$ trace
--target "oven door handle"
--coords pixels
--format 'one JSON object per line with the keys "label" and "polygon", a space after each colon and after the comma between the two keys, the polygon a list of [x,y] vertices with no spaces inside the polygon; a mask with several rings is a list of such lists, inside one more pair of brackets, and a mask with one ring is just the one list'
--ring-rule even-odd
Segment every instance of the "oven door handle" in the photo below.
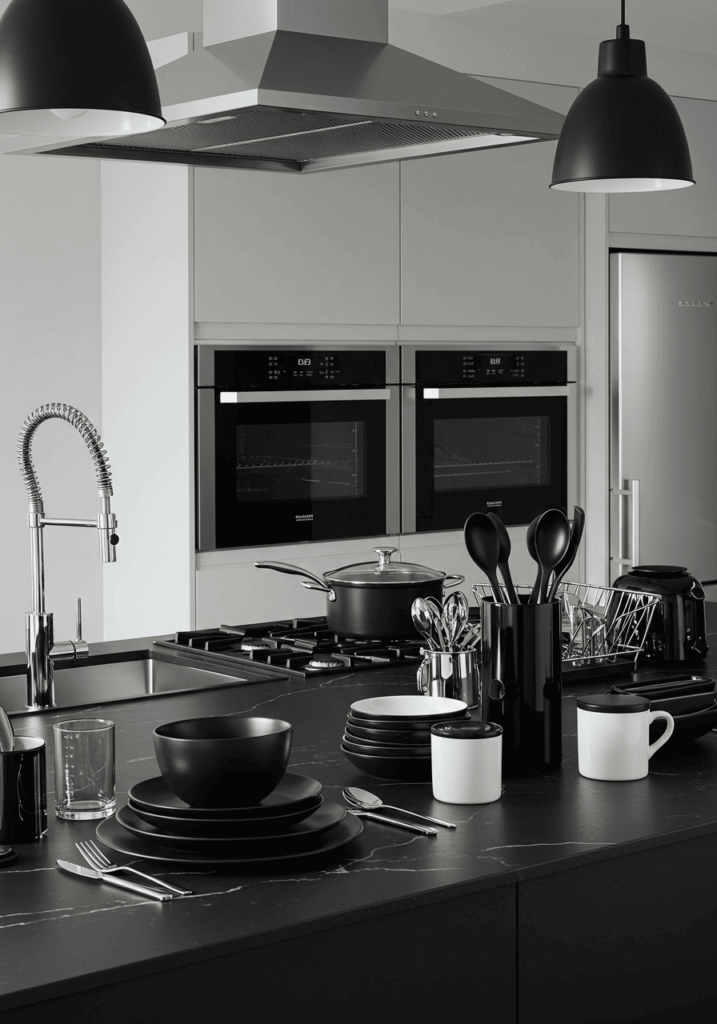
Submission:
{"label": "oven door handle", "polygon": [[391,398],[391,388],[375,388],[371,389],[358,389],[295,391],[258,392],[241,392],[219,391],[220,404],[268,403],[279,402],[283,403],[292,402],[367,401],[375,400],[386,401]]}
{"label": "oven door handle", "polygon": [[423,387],[422,392],[422,398],[431,400],[483,398],[494,399],[534,397],[569,397],[571,393],[571,385],[534,385],[523,387],[497,385],[492,387],[477,387],[473,388],[453,387]]}

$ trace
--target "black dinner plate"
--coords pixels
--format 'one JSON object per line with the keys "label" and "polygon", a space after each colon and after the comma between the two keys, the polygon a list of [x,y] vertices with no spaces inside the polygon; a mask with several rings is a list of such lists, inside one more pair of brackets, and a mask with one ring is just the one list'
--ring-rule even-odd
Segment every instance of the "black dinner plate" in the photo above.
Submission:
{"label": "black dinner plate", "polygon": [[431,758],[431,745],[409,747],[398,745],[379,745],[358,740],[345,733],[342,738],[342,747],[354,753],[372,756],[386,757],[411,758],[417,757],[422,758]]}
{"label": "black dinner plate", "polygon": [[356,739],[371,742],[407,745],[430,744],[430,728],[410,730],[366,728],[363,724],[359,726],[353,719],[349,718],[346,724],[346,732]]}
{"label": "black dinner plate", "polygon": [[[350,705],[349,716],[356,720],[398,723],[414,723],[424,726],[428,723],[463,718],[467,709],[464,702],[452,699],[423,697],[419,695],[399,695],[394,698],[383,697],[362,699]],[[390,713],[391,701],[404,702],[406,710],[395,714]],[[446,705],[441,711],[434,707],[440,703]],[[409,712],[408,707],[417,709]],[[425,711],[421,706],[425,704]],[[435,710],[428,710],[431,706]]]}
{"label": "black dinner plate", "polygon": [[202,818],[240,820],[271,817],[295,811],[310,805],[321,792],[322,784],[312,778],[287,772],[272,793],[256,804],[237,808],[213,808],[193,807],[174,794],[161,776],[142,781],[129,788],[128,796],[135,806],[153,813],[186,818],[198,819]]}
{"label": "black dinner plate", "polygon": [[134,858],[171,863],[192,868],[223,868],[231,867],[244,868],[259,867],[280,862],[297,861],[320,856],[340,849],[359,836],[363,829],[362,821],[353,814],[347,814],[343,821],[329,831],[317,834],[309,845],[299,850],[290,850],[273,847],[270,852],[259,854],[255,850],[221,856],[170,850],[144,838],[132,834],[123,829],[114,816],[101,821],[96,828],[96,837],[108,848]]}
{"label": "black dinner plate", "polygon": [[470,712],[466,711],[448,718],[444,715],[431,718],[368,718],[363,715],[360,719],[350,710],[345,721],[352,726],[357,726],[361,729],[382,729],[395,732],[414,732],[421,733],[430,732],[430,727],[440,722],[451,722],[459,719],[470,718]]}
{"label": "black dinner plate", "polygon": [[180,836],[167,831],[162,831],[143,821],[126,804],[117,810],[116,819],[121,826],[131,833],[149,841],[180,850],[194,852],[205,851],[218,854],[240,852],[245,849],[263,852],[272,849],[290,849],[303,847],[318,834],[329,830],[339,824],[347,814],[347,808],[332,801],[327,801],[313,814],[281,833],[268,836],[217,837],[199,836]]}
{"label": "black dinner plate", "polygon": [[[693,741],[705,735],[712,730],[717,728],[717,700],[711,707],[686,714],[674,715],[674,731],[672,736],[658,754],[663,750],[668,753],[671,747],[677,744]],[[649,732],[650,742],[655,742],[665,729],[660,721],[656,720],[650,726]]]}
{"label": "black dinner plate", "polygon": [[319,795],[308,805],[290,813],[268,817],[235,820],[203,818],[199,819],[177,817],[149,812],[129,801],[129,807],[140,819],[162,831],[166,831],[179,835],[227,838],[234,837],[267,835],[284,832],[288,826],[296,824],[314,813],[323,803],[324,797]]}

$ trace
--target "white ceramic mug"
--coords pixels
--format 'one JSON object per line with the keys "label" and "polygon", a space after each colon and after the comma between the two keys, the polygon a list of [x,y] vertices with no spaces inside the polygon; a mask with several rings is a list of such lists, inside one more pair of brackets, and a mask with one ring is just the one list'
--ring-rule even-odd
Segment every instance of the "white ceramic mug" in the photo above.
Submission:
{"label": "white ceramic mug", "polygon": [[433,795],[439,801],[456,804],[477,804],[493,802],[501,797],[502,765],[502,727],[493,723],[467,721],[463,720],[436,724],[431,727],[431,752]]}
{"label": "white ceramic mug", "polygon": [[[638,695],[609,693],[585,696],[577,699],[578,737],[578,766],[580,774],[591,779],[611,781],[637,780],[648,776],[650,757],[667,742],[674,730],[674,719],[667,711],[651,711],[649,699]],[[649,744],[649,727],[652,722],[663,718],[667,724],[665,731],[654,743]]]}

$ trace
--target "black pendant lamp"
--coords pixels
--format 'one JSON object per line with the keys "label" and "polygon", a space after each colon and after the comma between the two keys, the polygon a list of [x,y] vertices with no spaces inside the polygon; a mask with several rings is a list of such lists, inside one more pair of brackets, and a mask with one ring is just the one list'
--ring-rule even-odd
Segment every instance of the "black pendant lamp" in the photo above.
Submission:
{"label": "black pendant lamp", "polygon": [[135,18],[123,0],[12,0],[0,20],[0,133],[70,137],[116,136],[147,131],[164,126],[156,78],[147,46]]}
{"label": "black pendant lamp", "polygon": [[581,91],[569,110],[557,144],[551,188],[576,192],[644,192],[684,188],[694,184],[690,153],[684,129],[674,103],[662,87],[647,76],[645,42],[630,38],[629,26],[625,22],[625,0],[621,0],[622,16],[616,38],[601,42],[599,52],[598,77]]}

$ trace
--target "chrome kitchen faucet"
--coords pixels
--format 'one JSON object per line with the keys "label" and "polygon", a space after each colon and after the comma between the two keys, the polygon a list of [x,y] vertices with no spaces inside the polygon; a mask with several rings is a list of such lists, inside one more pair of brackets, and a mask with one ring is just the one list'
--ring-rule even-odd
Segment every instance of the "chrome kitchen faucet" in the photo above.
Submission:
{"label": "chrome kitchen faucet", "polygon": [[[115,532],[117,521],[109,506],[112,493],[110,466],[100,436],[88,418],[78,410],[63,403],[52,403],[40,407],[30,414],[23,424],[18,442],[18,456],[29,499],[28,525],[31,532],[31,556],[33,611],[26,613],[27,707],[36,710],[55,706],[54,683],[54,661],[74,661],[87,656],[89,649],[82,637],[81,604],[77,598],[77,627],[75,640],[55,642],[53,632],[53,614],[45,611],[44,558],[43,529],[47,526],[85,527],[98,529],[101,562],[115,562],[118,537]],[[77,429],[87,445],[94,462],[101,508],[96,520],[83,520],[52,518],[45,516],[42,496],[31,456],[31,446],[34,435],[41,422],[55,418],[65,420]]]}

